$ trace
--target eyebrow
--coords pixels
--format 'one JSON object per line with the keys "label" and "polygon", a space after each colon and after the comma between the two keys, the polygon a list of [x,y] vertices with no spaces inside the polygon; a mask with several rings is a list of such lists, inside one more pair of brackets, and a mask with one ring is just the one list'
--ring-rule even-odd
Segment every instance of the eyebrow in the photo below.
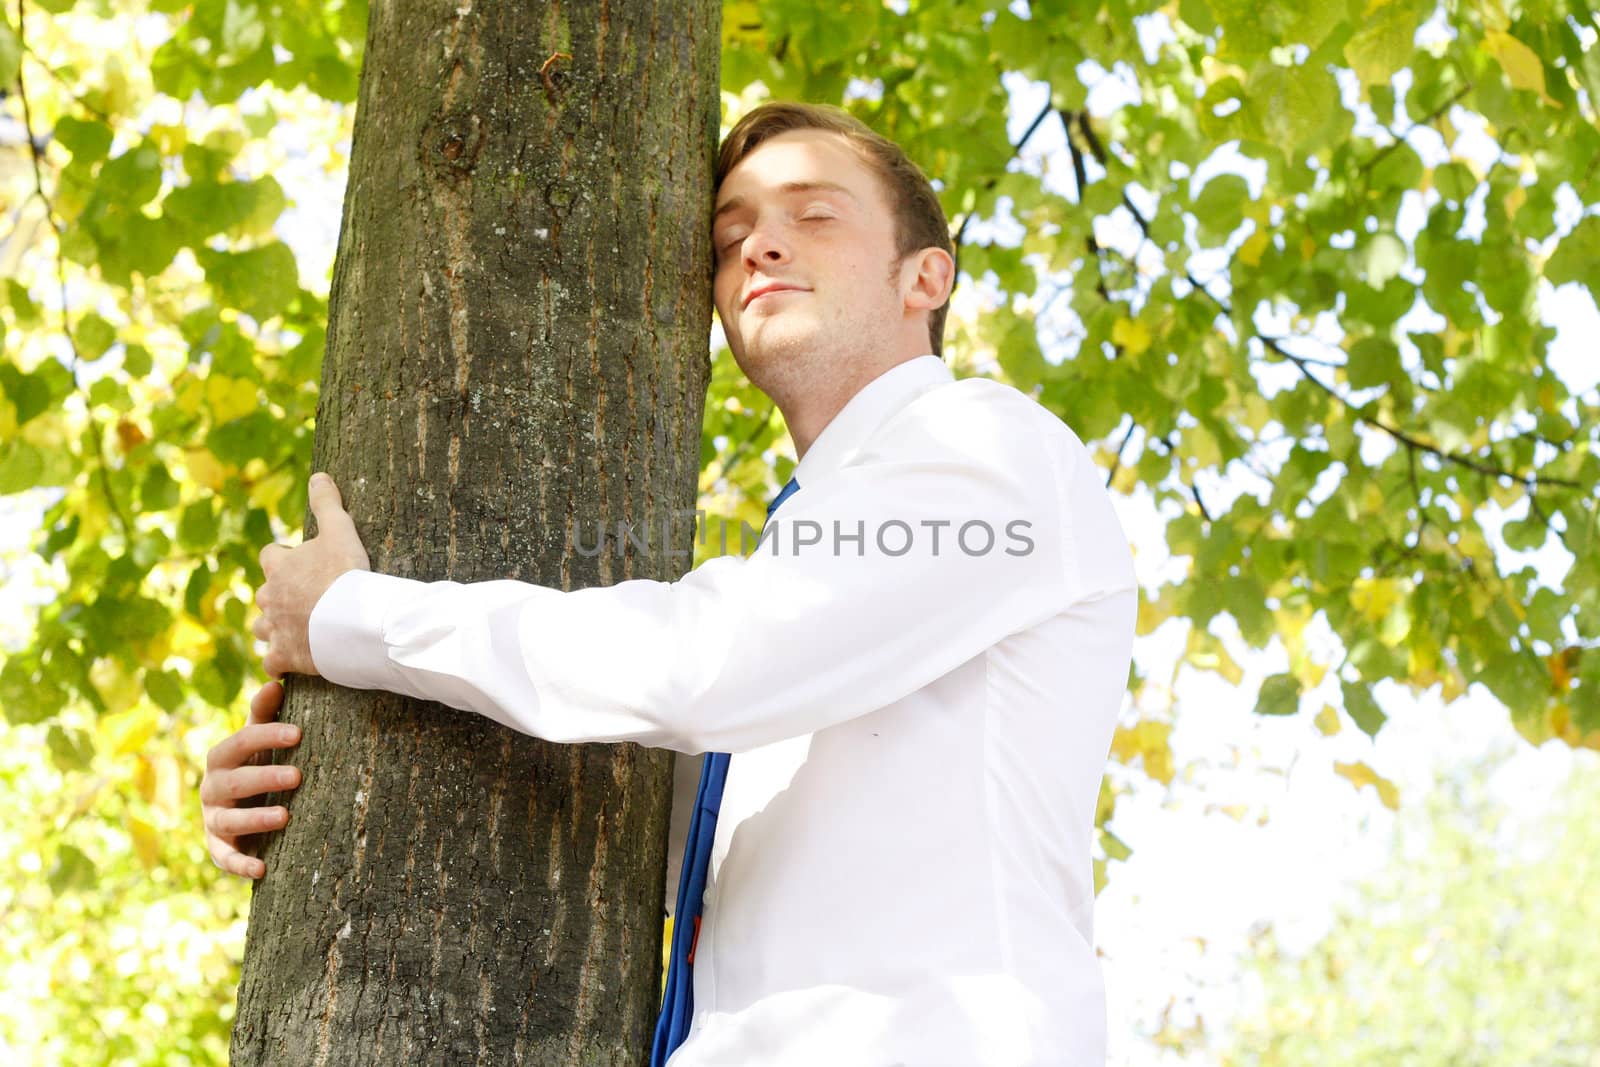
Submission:
{"label": "eyebrow", "polygon": [[[843,194],[859,205],[860,201],[850,189],[836,182],[818,180],[808,181],[797,180],[784,183],[779,187],[780,193],[788,194],[819,191]],[[725,214],[746,206],[745,198],[736,196],[728,200],[716,209],[713,216],[713,225]]]}

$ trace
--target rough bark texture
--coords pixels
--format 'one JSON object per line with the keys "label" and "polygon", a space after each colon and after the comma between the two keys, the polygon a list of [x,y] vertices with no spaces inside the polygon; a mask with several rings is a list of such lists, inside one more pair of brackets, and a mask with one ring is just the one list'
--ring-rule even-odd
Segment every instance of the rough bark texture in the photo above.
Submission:
{"label": "rough bark texture", "polygon": [[[686,567],[693,523],[676,522],[673,539],[587,557],[573,550],[604,521],[662,522],[695,502],[709,325],[709,188],[718,112],[719,5],[713,0],[520,4],[462,0],[384,0],[373,4],[335,273],[315,463],[337,478],[378,571],[426,579],[515,578],[569,590],[633,577],[674,578]],[[629,745],[555,746],[438,706],[295,680],[283,716],[305,728],[293,760],[304,770],[287,829],[266,844],[269,873],[254,894],[232,1051],[234,1064],[643,1064],[659,1001],[661,917],[672,754]]]}

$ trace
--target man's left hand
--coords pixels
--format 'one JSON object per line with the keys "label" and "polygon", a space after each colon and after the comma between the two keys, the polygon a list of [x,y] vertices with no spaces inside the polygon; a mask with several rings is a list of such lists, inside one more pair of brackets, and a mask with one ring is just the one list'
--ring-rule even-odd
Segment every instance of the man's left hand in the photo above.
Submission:
{"label": "man's left hand", "polygon": [[314,675],[318,673],[310,655],[308,619],[318,600],[339,576],[351,570],[370,570],[369,558],[349,514],[344,509],[338,487],[326,473],[317,473],[310,480],[308,502],[317,522],[317,535],[294,548],[272,543],[261,549],[259,560],[266,579],[255,597],[261,614],[252,627],[255,636],[269,646],[262,662],[267,673],[275,677],[288,673]]}

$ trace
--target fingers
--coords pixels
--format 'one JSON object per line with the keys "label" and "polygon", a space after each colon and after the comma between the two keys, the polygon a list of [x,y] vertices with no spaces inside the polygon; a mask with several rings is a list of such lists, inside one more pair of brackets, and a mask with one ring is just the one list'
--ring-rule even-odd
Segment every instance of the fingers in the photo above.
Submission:
{"label": "fingers", "polygon": [[274,721],[284,699],[284,684],[282,679],[273,679],[264,684],[251,698],[248,723],[268,723]]}
{"label": "fingers", "polygon": [[268,674],[279,675],[290,673],[293,669],[293,664],[288,654],[273,648],[269,648],[262,661],[263,668]]}
{"label": "fingers", "polygon": [[291,550],[285,546],[275,543],[269,543],[262,548],[258,555],[258,560],[264,573],[272,570],[281,557]]}
{"label": "fingers", "polygon": [[279,830],[286,826],[289,816],[287,808],[280,806],[259,808],[231,808],[217,809],[213,814],[212,825],[208,828],[212,836],[226,840],[235,839],[242,836]]}
{"label": "fingers", "polygon": [[292,724],[283,724],[269,721],[248,723],[211,748],[207,756],[207,773],[220,772],[244,767],[257,754],[276,749],[290,748],[298,743],[300,736],[299,728]]}
{"label": "fingers", "polygon": [[341,494],[337,486],[329,475],[320,472],[312,476],[308,490],[308,503],[317,521],[319,534],[325,531],[337,529],[354,532],[353,522],[343,507]]}
{"label": "fingers", "polygon": [[[209,772],[202,779],[201,794],[203,808],[225,808],[238,802],[271,793],[291,790],[301,785],[300,769],[287,765],[250,766]],[[215,816],[212,812],[204,811],[203,816]]]}
{"label": "fingers", "polygon": [[243,854],[233,844],[213,835],[207,834],[208,849],[214,863],[225,872],[239,876],[253,879],[262,877],[265,872],[265,864],[260,860]]}

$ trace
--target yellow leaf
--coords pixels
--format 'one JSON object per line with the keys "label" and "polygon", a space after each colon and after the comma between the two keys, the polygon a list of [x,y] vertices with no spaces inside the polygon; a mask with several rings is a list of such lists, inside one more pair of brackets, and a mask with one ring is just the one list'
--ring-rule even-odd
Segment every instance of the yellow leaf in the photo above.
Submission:
{"label": "yellow leaf", "polygon": [[155,766],[151,758],[141,753],[135,763],[133,775],[133,781],[138,794],[147,804],[155,799],[157,784],[157,774]]}
{"label": "yellow leaf", "polygon": [[1218,813],[1223,814],[1236,821],[1242,821],[1249,811],[1249,805],[1241,803],[1224,805],[1220,804],[1209,804],[1205,809],[1206,814]]}
{"label": "yellow leaf", "polygon": [[1257,231],[1240,246],[1236,257],[1242,262],[1251,267],[1258,267],[1265,251],[1270,245],[1271,239],[1268,233]]}
{"label": "yellow leaf", "polygon": [[1151,633],[1171,617],[1170,607],[1158,600],[1153,600],[1146,594],[1141,591],[1139,598],[1136,633],[1141,636]]}
{"label": "yellow leaf", "polygon": [[1317,249],[1316,241],[1311,236],[1307,236],[1302,239],[1300,251],[1303,259],[1308,260],[1314,255]]}
{"label": "yellow leaf", "polygon": [[211,408],[214,423],[221,424],[250,413],[260,406],[259,392],[256,386],[247,380],[232,378],[214,373],[205,382],[205,398]]}
{"label": "yellow leaf", "polygon": [[17,429],[15,405],[7,398],[0,395],[0,443],[8,443],[16,433]]}
{"label": "yellow leaf", "polygon": [[1149,330],[1143,323],[1121,317],[1113,326],[1111,337],[1113,343],[1127,351],[1129,355],[1137,356],[1150,348],[1151,336]]}
{"label": "yellow leaf", "polygon": [[1364,762],[1348,763],[1335,762],[1334,767],[1335,772],[1352,783],[1358,790],[1369,784],[1374,787],[1382,803],[1392,810],[1398,810],[1399,802],[1399,791],[1393,782],[1381,776]]}
{"label": "yellow leaf", "polygon": [[1130,764],[1136,759],[1140,760],[1148,777],[1169,785],[1175,773],[1169,741],[1172,727],[1170,723],[1153,720],[1142,720],[1132,727],[1119,727],[1113,738],[1112,752],[1124,766]]}
{"label": "yellow leaf", "polygon": [[157,145],[164,156],[178,156],[188,142],[186,126],[180,125],[154,124],[149,129],[149,136]]}
{"label": "yellow leaf", "polygon": [[179,617],[172,629],[170,654],[196,662],[206,658],[212,653],[214,646],[214,639],[208,630],[185,613]]}
{"label": "yellow leaf", "polygon": [[1216,672],[1233,685],[1241,684],[1243,676],[1242,670],[1220,639],[1208,632],[1197,628],[1191,628],[1186,645],[1185,660],[1197,668]]}
{"label": "yellow leaf", "polygon": [[1132,493],[1138,482],[1137,470],[1132,465],[1122,464],[1112,477],[1110,489],[1122,495],[1128,495]]}
{"label": "yellow leaf", "polygon": [[1246,394],[1244,402],[1246,416],[1245,423],[1250,429],[1260,432],[1273,417],[1273,413],[1265,400],[1256,392],[1252,391]]}
{"label": "yellow leaf", "polygon": [[1351,605],[1371,622],[1380,622],[1387,617],[1400,596],[1398,585],[1393,579],[1378,579],[1358,578],[1354,581],[1349,597]]}
{"label": "yellow leaf", "polygon": [[1328,664],[1314,660],[1302,652],[1291,657],[1291,673],[1301,680],[1304,689],[1312,689],[1319,685],[1328,672]]}
{"label": "yellow leaf", "polygon": [[157,708],[147,704],[128,711],[101,716],[98,724],[99,732],[115,755],[125,755],[142,750],[160,727],[162,714]]}
{"label": "yellow leaf", "polygon": [[1342,726],[1337,710],[1330,704],[1325,704],[1323,709],[1318,713],[1314,720],[1314,724],[1323,736],[1333,736],[1339,733]]}
{"label": "yellow leaf", "polygon": [[1559,409],[1559,402],[1554,385],[1546,377],[1541,380],[1537,395],[1537,399],[1540,406],[1546,413],[1555,414]]}
{"label": "yellow leaf", "polygon": [[1546,94],[1544,71],[1542,62],[1533,50],[1511,34],[1498,30],[1490,30],[1485,34],[1484,47],[1499,64],[1513,88],[1537,92],[1545,102],[1557,107],[1561,106]]}
{"label": "yellow leaf", "polygon": [[123,668],[119,661],[108,657],[95,660],[90,670],[90,679],[110,712],[122,712],[133,706],[142,694],[142,689],[136,676]]}
{"label": "yellow leaf", "polygon": [[226,479],[226,472],[222,465],[210,451],[204,448],[194,448],[186,451],[186,463],[190,477],[199,484],[213,491],[221,491]]}
{"label": "yellow leaf", "polygon": [[130,816],[128,820],[128,829],[135,852],[143,866],[148,870],[157,866],[160,860],[160,836],[152,825],[139,818]]}
{"label": "yellow leaf", "polygon": [[189,377],[178,387],[174,402],[181,411],[188,415],[195,415],[205,401],[207,387],[206,382],[194,377]]}
{"label": "yellow leaf", "polygon": [[288,471],[280,471],[252,484],[249,495],[250,502],[254,506],[269,510],[275,509],[279,501],[293,488],[297,481],[296,476]]}

